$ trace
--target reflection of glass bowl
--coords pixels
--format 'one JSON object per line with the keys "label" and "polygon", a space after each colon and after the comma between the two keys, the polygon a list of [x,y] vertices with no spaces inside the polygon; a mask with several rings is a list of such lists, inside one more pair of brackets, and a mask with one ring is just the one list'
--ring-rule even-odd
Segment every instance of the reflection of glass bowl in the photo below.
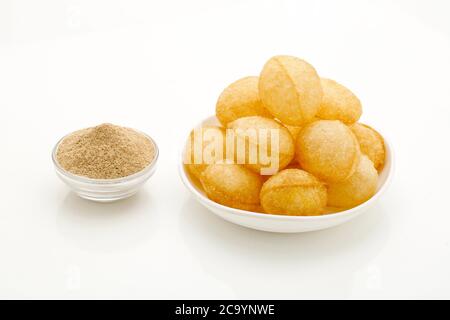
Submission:
{"label": "reflection of glass bowl", "polygon": [[56,172],[60,179],[64,182],[78,195],[83,198],[99,202],[111,202],[129,197],[136,193],[139,189],[154,173],[156,169],[156,164],[159,152],[156,143],[148,136],[144,134],[153,144],[155,149],[155,154],[154,158],[150,164],[142,170],[132,175],[126,177],[113,179],[93,179],[86,177],[73,174],[63,169],[59,164],[56,158],[57,151],[60,144],[64,137],[57,143],[52,152],[52,158]]}
{"label": "reflection of glass bowl", "polygon": [[[231,208],[217,203],[208,199],[196,180],[191,176],[183,163],[183,153],[180,161],[179,170],[182,181],[198,202],[220,217],[230,222],[250,228],[258,230],[274,232],[291,233],[303,232],[319,230],[339,225],[353,218],[366,211],[376,203],[387,188],[391,181],[394,170],[394,162],[392,150],[388,142],[385,138],[386,158],[384,168],[380,173],[378,187],[376,194],[370,199],[364,203],[354,208],[336,213],[318,216],[288,216],[257,213]],[[217,118],[213,116],[203,121],[200,125],[219,125]]]}

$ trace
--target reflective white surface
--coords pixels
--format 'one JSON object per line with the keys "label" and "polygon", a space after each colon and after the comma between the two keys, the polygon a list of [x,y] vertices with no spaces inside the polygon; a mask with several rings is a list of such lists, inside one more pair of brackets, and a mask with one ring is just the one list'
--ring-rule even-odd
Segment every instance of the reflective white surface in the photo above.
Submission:
{"label": "reflective white surface", "polygon": [[[0,124],[2,181],[0,190],[0,298],[450,298],[450,214],[446,203],[449,178],[450,94],[448,78],[450,71],[450,30],[448,1],[221,1],[101,1],[89,0],[18,1],[2,0],[0,4]],[[227,84],[241,77],[258,73],[267,58],[280,53],[301,56],[315,65],[321,75],[336,79],[354,90],[364,103],[363,120],[388,136],[396,152],[396,177],[381,202],[364,215],[336,228],[312,233],[287,235],[264,233],[235,226],[212,215],[192,198],[179,179],[177,169],[180,146],[190,128],[213,112],[217,96]],[[55,175],[50,156],[52,147],[64,133],[103,122],[112,122],[142,130],[154,138],[161,151],[156,173],[136,196],[116,203],[102,204],[82,200],[72,193]]]}

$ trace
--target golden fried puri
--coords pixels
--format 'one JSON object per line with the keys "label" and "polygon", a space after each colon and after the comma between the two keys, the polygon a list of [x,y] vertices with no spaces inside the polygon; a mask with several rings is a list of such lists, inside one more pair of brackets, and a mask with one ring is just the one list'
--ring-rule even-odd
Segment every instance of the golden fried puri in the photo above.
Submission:
{"label": "golden fried puri", "polygon": [[227,87],[221,94],[218,99],[216,106],[216,115],[220,122],[225,126],[230,122],[242,117],[253,116],[273,117],[263,105],[259,96],[258,87],[259,78],[255,76],[250,76],[238,80]]}
{"label": "golden fried puri", "polygon": [[286,169],[273,176],[265,182],[261,190],[260,196],[261,200],[261,204],[265,212],[270,214],[291,215],[301,216],[314,215],[319,215],[325,208],[327,201],[327,194],[325,186],[317,179],[312,175],[305,171],[297,169]]}
{"label": "golden fried puri", "polygon": [[320,120],[310,124],[301,130],[296,142],[296,157],[302,168],[315,176],[325,182],[340,182],[350,177],[355,171],[360,159],[360,149],[358,141],[350,129],[340,121],[326,120]]}
{"label": "golden fried puri", "polygon": [[327,215],[337,213],[345,210],[347,210],[343,208],[331,207],[328,206],[326,207],[322,210],[321,215]]}
{"label": "golden fried puri", "polygon": [[210,165],[203,171],[200,178],[203,188],[208,197],[212,200],[226,206],[239,209],[260,212],[260,204],[259,195],[262,185],[262,178],[257,174],[240,165],[223,162]]}
{"label": "golden fried puri", "polygon": [[360,144],[360,148],[362,153],[366,154],[369,158],[374,164],[375,168],[379,171],[383,168],[385,159],[385,151],[384,140],[382,136],[376,131],[372,128],[364,124],[356,123],[349,127],[353,132],[358,140]]}
{"label": "golden fried puri", "polygon": [[275,56],[266,63],[260,75],[259,82],[259,91],[260,97],[264,105],[270,112],[275,117],[285,124],[297,126],[303,125],[312,121],[318,110],[322,99],[322,90],[319,77],[315,69],[305,61],[295,57],[289,56]]}
{"label": "golden fried puri", "polygon": [[295,153],[295,147],[293,139],[289,131],[282,125],[275,120],[258,116],[251,116],[238,119],[228,124],[228,128],[233,130],[235,137],[235,159],[237,163],[243,164],[250,169],[255,172],[266,175],[270,175],[274,174],[288,165],[294,157]]}
{"label": "golden fried puri", "polygon": [[285,125],[285,126],[289,131],[291,134],[293,138],[294,142],[296,141],[297,137],[300,132],[302,128],[298,126]]}
{"label": "golden fried puri", "polygon": [[216,162],[221,161],[225,158],[225,131],[223,128],[211,126],[208,126],[195,129],[191,132],[186,145],[184,163],[191,174],[198,179],[200,178],[200,174],[205,170],[208,165]]}
{"label": "golden fried puri", "polygon": [[300,166],[300,165],[296,159],[294,158],[289,164],[289,165],[284,168],[286,169],[303,169]]}
{"label": "golden fried puri", "polygon": [[358,166],[354,174],[348,179],[342,182],[328,185],[328,205],[334,207],[349,208],[354,207],[368,200],[376,193],[378,181],[378,174],[371,160],[366,155],[362,155]]}
{"label": "golden fried puri", "polygon": [[321,79],[321,83],[323,91],[323,96],[317,116],[319,118],[329,120],[339,120],[347,124],[351,124],[358,121],[362,113],[362,107],[359,99],[348,89],[342,85],[330,79]]}
{"label": "golden fried puri", "polygon": [[362,113],[361,102],[353,92],[336,81],[319,77],[313,66],[301,59],[291,56],[281,55],[273,57],[266,62],[259,76],[245,77],[230,84],[219,96],[216,106],[216,116],[223,127],[206,127],[194,130],[190,135],[185,151],[185,163],[188,170],[201,186],[209,199],[223,205],[233,208],[270,214],[298,216],[310,216],[332,214],[357,206],[371,198],[376,192],[378,185],[378,173],[384,166],[386,152],[383,137],[371,127],[358,122]]}

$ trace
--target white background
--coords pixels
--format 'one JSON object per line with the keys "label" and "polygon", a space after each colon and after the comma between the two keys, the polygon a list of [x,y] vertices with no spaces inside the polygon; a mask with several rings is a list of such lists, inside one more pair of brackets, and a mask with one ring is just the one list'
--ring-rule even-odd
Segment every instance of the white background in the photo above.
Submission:
{"label": "white background", "polygon": [[[450,211],[447,202],[449,198],[450,74],[450,6],[448,1],[158,1],[65,0],[29,1],[1,0],[0,8],[0,298],[450,298]],[[287,235],[263,233],[242,228],[221,220],[196,203],[181,183],[177,170],[178,154],[187,131],[202,119],[214,113],[216,98],[226,85],[242,76],[257,75],[267,59],[276,54],[290,54],[304,58],[315,66],[321,75],[335,79],[351,88],[363,100],[364,112],[362,121],[374,126],[390,139],[396,153],[397,169],[393,184],[381,202],[366,214],[340,227],[315,233]],[[154,137],[160,148],[159,170],[136,197],[113,204],[97,204],[77,198],[54,174],[50,154],[56,141],[70,131],[102,123],[109,122],[141,129]]]}

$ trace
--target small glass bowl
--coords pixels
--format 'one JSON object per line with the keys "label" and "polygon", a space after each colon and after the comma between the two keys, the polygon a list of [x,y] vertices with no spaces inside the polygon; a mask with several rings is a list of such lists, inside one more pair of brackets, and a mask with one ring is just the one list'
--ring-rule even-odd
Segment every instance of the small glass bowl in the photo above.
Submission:
{"label": "small glass bowl", "polygon": [[59,140],[52,152],[52,158],[58,177],[72,189],[76,194],[82,198],[98,202],[111,202],[127,198],[135,194],[154,173],[156,169],[156,164],[158,159],[159,151],[157,146],[154,140],[146,134],[139,132],[148,138],[153,143],[155,150],[154,158],[150,164],[142,170],[132,175],[121,178],[109,179],[93,179],[86,177],[73,174],[63,169],[59,164],[56,157],[58,148],[60,144],[66,136]]}

